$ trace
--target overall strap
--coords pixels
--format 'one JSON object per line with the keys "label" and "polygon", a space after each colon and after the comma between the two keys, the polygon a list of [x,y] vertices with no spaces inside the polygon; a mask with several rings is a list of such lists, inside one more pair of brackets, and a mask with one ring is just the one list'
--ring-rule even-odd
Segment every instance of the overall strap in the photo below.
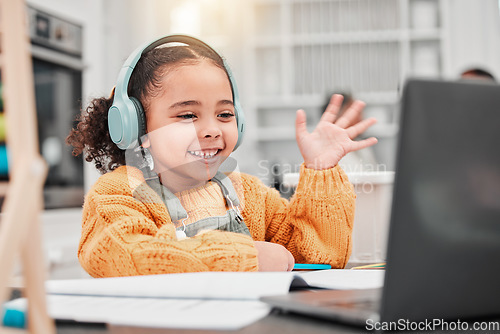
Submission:
{"label": "overall strap", "polygon": [[240,202],[235,189],[231,181],[227,175],[221,172],[217,172],[215,176],[212,179],[212,181],[215,181],[221,188],[223,194],[227,202],[229,198],[229,203],[226,203],[230,206],[239,206]]}
{"label": "overall strap", "polygon": [[153,188],[162,198],[167,208],[167,210],[171,218],[172,222],[176,222],[180,220],[184,219],[188,217],[186,210],[183,207],[179,199],[167,188],[160,183],[158,175],[154,178],[150,178],[146,180],[149,186]]}
{"label": "overall strap", "polygon": [[175,222],[184,219],[188,217],[188,215],[186,211],[183,207],[178,197],[177,197],[167,188],[161,185],[162,189],[162,194],[164,197],[165,203],[172,220]]}
{"label": "overall strap", "polygon": [[212,179],[214,181],[219,185],[224,196],[226,200],[227,205],[236,213],[235,218],[238,223],[243,223],[243,218],[240,211],[239,207],[240,203],[237,193],[233,186],[232,182],[227,175],[223,173],[218,171]]}

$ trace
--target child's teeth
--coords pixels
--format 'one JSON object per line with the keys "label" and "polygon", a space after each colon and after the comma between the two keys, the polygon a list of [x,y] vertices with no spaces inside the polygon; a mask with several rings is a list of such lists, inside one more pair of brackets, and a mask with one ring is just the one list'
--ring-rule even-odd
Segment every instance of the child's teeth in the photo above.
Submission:
{"label": "child's teeth", "polygon": [[190,153],[195,155],[206,159],[209,158],[213,157],[218,151],[219,150],[214,150],[216,151],[209,152],[205,152],[205,153],[201,151],[190,151]]}

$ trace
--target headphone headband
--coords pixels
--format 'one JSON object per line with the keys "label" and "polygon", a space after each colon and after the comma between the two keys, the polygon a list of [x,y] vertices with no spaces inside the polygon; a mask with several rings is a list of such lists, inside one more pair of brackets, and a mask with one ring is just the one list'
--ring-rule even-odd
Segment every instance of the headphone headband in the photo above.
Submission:
{"label": "headphone headband", "polygon": [[142,56],[149,51],[161,45],[171,43],[180,43],[188,45],[195,45],[209,50],[221,58],[230,82],[232,91],[233,101],[238,129],[238,139],[235,149],[239,146],[243,138],[245,121],[244,116],[239,100],[239,96],[234,78],[230,69],[224,58],[217,53],[213,48],[199,39],[186,35],[169,35],[153,40],[153,41],[142,45],[132,52],[123,65],[118,76],[113,103],[108,113],[108,126],[111,138],[116,145],[121,149],[126,149],[135,147],[139,138],[145,134],[145,115],[138,99],[128,96],[128,87],[130,79],[134,69]]}

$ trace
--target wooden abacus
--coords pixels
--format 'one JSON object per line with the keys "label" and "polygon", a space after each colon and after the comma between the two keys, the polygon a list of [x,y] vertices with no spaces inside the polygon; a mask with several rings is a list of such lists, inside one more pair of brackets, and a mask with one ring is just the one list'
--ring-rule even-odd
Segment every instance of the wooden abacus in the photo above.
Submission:
{"label": "wooden abacus", "polygon": [[[0,0],[0,43],[2,56],[1,63],[2,79],[4,83],[3,95],[6,113],[7,131],[7,144],[10,152],[9,171],[10,180],[6,199],[3,206],[3,213],[0,225],[0,307],[7,299],[15,261],[19,253],[23,268],[25,294],[28,300],[28,330],[32,333],[55,333],[54,322],[48,317],[47,312],[44,283],[45,279],[44,261],[41,244],[41,230],[39,215],[43,205],[42,191],[47,172],[47,166],[38,151],[38,140],[33,75],[25,0]],[[9,330],[0,326],[0,334]]]}

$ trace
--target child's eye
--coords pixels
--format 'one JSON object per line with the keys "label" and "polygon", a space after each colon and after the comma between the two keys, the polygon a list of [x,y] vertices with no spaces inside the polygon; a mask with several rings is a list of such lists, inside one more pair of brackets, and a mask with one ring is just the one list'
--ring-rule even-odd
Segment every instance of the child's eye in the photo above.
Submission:
{"label": "child's eye", "polygon": [[196,118],[196,115],[191,113],[187,113],[189,114],[185,114],[177,115],[176,117],[181,119],[185,119],[187,120]]}
{"label": "child's eye", "polygon": [[229,112],[223,112],[219,114],[218,113],[218,117],[226,119],[229,119],[235,116],[234,113],[227,111]]}

